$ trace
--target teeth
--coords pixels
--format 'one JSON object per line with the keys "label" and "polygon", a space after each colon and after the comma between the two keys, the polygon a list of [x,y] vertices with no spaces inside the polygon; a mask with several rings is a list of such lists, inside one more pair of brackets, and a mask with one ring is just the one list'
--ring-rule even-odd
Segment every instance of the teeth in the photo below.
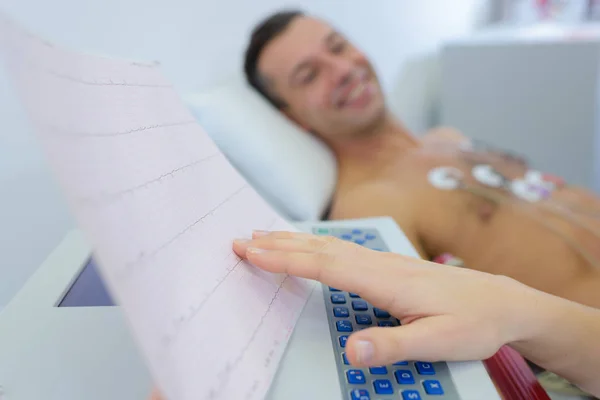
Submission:
{"label": "teeth", "polygon": [[360,82],[356,86],[347,96],[343,97],[340,96],[341,88],[336,89],[332,94],[331,98],[331,102],[337,107],[344,107],[348,103],[354,100],[358,97],[363,94],[367,87],[366,83],[367,73],[366,71],[361,70],[354,72],[353,79],[358,79]]}
{"label": "teeth", "polygon": [[365,85],[364,83],[360,83],[351,91],[348,97],[347,102],[352,101],[361,95],[365,89]]}

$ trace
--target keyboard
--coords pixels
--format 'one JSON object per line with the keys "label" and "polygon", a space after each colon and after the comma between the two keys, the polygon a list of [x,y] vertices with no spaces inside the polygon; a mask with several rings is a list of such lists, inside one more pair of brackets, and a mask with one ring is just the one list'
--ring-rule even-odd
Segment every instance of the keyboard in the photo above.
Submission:
{"label": "keyboard", "polygon": [[[443,362],[431,363],[427,362],[399,360],[394,364],[364,368],[357,368],[350,365],[345,354],[346,341],[352,332],[374,326],[392,327],[400,325],[400,321],[392,316],[386,311],[374,307],[356,294],[343,291],[323,285],[323,289],[332,343],[336,357],[337,368],[344,399],[355,400],[382,400],[387,399],[420,400],[430,399],[459,400],[460,398],[454,385],[447,364]],[[318,227],[313,229],[313,233],[319,235],[330,235],[379,251],[390,251],[376,229]]]}

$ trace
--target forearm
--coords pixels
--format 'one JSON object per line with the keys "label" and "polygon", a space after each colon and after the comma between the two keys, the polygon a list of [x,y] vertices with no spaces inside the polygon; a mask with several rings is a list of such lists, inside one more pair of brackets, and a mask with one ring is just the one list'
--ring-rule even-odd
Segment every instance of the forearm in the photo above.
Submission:
{"label": "forearm", "polygon": [[521,353],[525,358],[548,370],[557,374],[577,385],[583,390],[596,396],[600,396],[600,310],[588,307],[556,297],[540,293],[535,294],[528,305],[522,305],[526,312],[521,313],[521,323],[528,327],[524,329],[525,333],[523,339],[516,341],[510,345]]}

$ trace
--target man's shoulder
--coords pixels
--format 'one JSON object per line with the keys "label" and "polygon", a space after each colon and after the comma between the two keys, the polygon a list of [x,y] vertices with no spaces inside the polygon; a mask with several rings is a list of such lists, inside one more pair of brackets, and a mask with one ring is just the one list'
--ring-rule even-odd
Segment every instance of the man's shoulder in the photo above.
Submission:
{"label": "man's shoulder", "polygon": [[460,131],[451,127],[441,126],[432,129],[425,133],[420,139],[423,144],[435,144],[452,143],[457,145],[468,144],[471,140]]}

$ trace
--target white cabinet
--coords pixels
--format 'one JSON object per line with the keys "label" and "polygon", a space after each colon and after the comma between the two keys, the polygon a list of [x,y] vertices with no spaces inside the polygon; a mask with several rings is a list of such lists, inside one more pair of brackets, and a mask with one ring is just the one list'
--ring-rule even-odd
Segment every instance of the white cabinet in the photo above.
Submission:
{"label": "white cabinet", "polygon": [[572,183],[586,186],[600,193],[600,38],[595,28],[584,31],[540,26],[534,29],[488,33],[448,43],[441,51],[441,106],[440,123],[460,128],[466,135],[512,150],[526,156],[536,168],[560,175]]}

